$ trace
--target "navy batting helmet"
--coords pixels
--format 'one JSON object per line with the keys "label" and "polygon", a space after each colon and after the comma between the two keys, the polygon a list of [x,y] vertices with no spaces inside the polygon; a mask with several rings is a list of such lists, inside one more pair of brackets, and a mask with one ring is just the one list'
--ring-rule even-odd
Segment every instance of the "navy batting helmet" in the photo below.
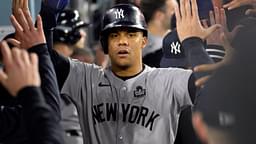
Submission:
{"label": "navy batting helmet", "polygon": [[105,54],[109,53],[108,52],[108,47],[107,38],[110,30],[114,28],[124,27],[133,28],[140,30],[144,33],[144,36],[147,36],[147,25],[145,21],[144,15],[142,13],[139,9],[139,8],[131,4],[119,4],[108,10],[105,14],[103,18],[103,20],[101,32],[101,38],[100,40]]}
{"label": "navy batting helmet", "polygon": [[80,28],[88,26],[88,23],[86,23],[80,19],[79,12],[76,10],[65,10],[60,13],[57,21],[57,25],[54,31],[53,35],[53,41],[56,42],[60,42],[72,45],[79,41],[81,37],[81,35],[79,31]]}

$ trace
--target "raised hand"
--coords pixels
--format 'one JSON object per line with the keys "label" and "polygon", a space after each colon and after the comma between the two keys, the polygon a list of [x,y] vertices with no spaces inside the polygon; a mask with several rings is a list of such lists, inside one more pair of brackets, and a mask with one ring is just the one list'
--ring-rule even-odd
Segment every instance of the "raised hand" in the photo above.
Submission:
{"label": "raised hand", "polygon": [[239,7],[244,5],[248,5],[256,3],[256,0],[232,0],[232,1],[224,5],[223,6],[223,7],[229,9],[227,10],[231,10]]}
{"label": "raised hand", "polygon": [[175,9],[175,13],[177,21],[177,30],[179,38],[181,42],[185,39],[191,37],[198,37],[204,40],[205,39],[213,32],[222,26],[215,24],[208,28],[205,28],[201,25],[200,20],[198,15],[198,11],[197,4],[196,0],[192,0],[190,5],[190,0],[181,0],[180,3],[180,8],[176,7]]}
{"label": "raised hand", "polygon": [[[19,15],[19,9],[21,9],[23,11],[29,11],[28,0],[12,0],[12,13],[16,18],[19,23],[21,20],[20,16]],[[20,38],[20,36],[15,33],[15,39],[19,40]]]}
{"label": "raised hand", "polygon": [[9,91],[12,96],[16,96],[19,91],[23,88],[29,86],[34,86],[39,87],[40,85],[40,78],[38,70],[38,59],[36,54],[30,54],[25,50],[20,49],[16,48],[12,48],[11,51],[6,42],[2,42],[0,46],[3,57],[4,70],[4,72],[2,68],[0,71],[0,81],[3,86]]}
{"label": "raised hand", "polygon": [[[222,61],[218,62],[219,63],[209,64],[204,64],[196,66],[193,70],[195,72],[206,72],[211,73],[215,71],[221,67],[229,63],[230,63],[231,60],[234,52],[234,50],[231,46],[229,41],[227,37],[223,32],[220,36],[221,38],[222,44],[225,50],[225,55]],[[195,85],[198,87],[203,87],[206,82],[208,81],[211,76],[212,75],[207,75],[207,76],[200,78],[197,81],[196,79]]]}
{"label": "raised hand", "polygon": [[[236,26],[231,32],[228,30],[227,24],[227,20],[225,10],[223,8],[219,9],[216,5],[214,8],[214,11],[210,11],[209,13],[210,21],[210,25],[220,24],[222,27],[219,29],[215,31],[207,37],[207,44],[210,45],[222,45],[221,35],[220,37],[220,35],[224,32],[227,37],[231,42],[233,38],[237,32],[239,30],[240,26]],[[202,21],[204,27],[207,28],[209,27],[207,21],[205,20]]]}
{"label": "raised hand", "polygon": [[[16,44],[15,46],[19,47],[23,49],[28,49],[34,46],[39,44],[46,43],[46,42],[43,30],[42,21],[41,17],[39,16],[37,16],[37,28],[35,27],[34,26],[32,19],[32,18],[29,11],[22,11],[20,8],[18,11],[18,15],[16,15],[20,18],[19,22],[17,19],[13,14],[10,19],[11,19],[12,25],[14,26],[17,36],[18,34],[19,39],[17,39]],[[13,41],[15,41],[14,39]]]}

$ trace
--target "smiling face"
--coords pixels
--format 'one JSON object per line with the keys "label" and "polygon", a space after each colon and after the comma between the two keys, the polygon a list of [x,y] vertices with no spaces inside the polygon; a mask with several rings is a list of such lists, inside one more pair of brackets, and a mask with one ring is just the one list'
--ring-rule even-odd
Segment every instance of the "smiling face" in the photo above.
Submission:
{"label": "smiling face", "polygon": [[115,69],[123,70],[132,69],[138,69],[138,67],[142,67],[142,48],[144,48],[147,42],[147,38],[143,35],[143,31],[132,28],[115,28],[113,29],[112,29],[108,36],[108,53],[111,60],[112,68]]}

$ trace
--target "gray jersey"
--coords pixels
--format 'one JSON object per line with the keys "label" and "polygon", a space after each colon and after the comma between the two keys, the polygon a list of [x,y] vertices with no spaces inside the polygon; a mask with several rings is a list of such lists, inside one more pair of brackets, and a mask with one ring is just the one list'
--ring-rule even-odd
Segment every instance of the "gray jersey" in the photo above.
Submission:
{"label": "gray jersey", "polygon": [[188,90],[188,80],[192,72],[193,71],[174,68],[168,68],[164,69],[147,67],[138,75],[128,80],[124,81],[114,75],[110,69],[102,69],[96,65],[86,64],[80,62],[70,61],[71,65],[69,75],[65,83],[61,93],[69,95],[73,99],[76,104],[78,111],[85,144],[154,144],[158,143],[165,144],[173,144],[178,124],[179,114],[183,107],[190,105],[192,105]]}

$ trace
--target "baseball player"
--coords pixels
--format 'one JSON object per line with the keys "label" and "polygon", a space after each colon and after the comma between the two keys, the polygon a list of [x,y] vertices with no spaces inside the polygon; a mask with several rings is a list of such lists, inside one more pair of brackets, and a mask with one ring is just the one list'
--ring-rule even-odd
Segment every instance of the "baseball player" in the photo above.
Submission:
{"label": "baseball player", "polygon": [[[60,54],[67,57],[71,56],[76,49],[83,50],[84,50],[86,34],[83,28],[84,28],[89,25],[88,24],[80,19],[79,11],[75,10],[67,9],[60,12],[57,22],[57,25],[53,32],[53,48]],[[75,106],[69,98],[64,95],[61,95],[61,117],[62,115],[61,124],[65,132],[63,136],[66,144],[82,144],[83,142],[80,125],[79,123],[77,111]]]}
{"label": "baseball player", "polygon": [[[113,7],[106,12],[103,19],[101,35],[101,43],[105,53],[109,55],[111,62],[111,66],[105,69],[92,64],[87,64],[64,58],[51,49],[49,49],[55,68],[62,94],[69,95],[77,107],[85,144],[109,144],[118,143],[141,144],[156,144],[154,143],[168,144],[173,143],[176,133],[178,120],[180,111],[185,107],[193,104],[196,90],[194,83],[194,77],[191,70],[186,70],[175,68],[171,68],[161,69],[148,67],[142,63],[142,50],[147,43],[147,28],[143,15],[137,7],[127,4],[121,4]],[[179,31],[182,41],[187,42],[184,46],[186,47],[190,46],[194,48],[203,44],[201,38],[189,38],[203,34],[205,37],[210,31],[206,31],[200,27],[198,18],[193,21],[198,31],[194,36],[195,31]],[[191,8],[184,5],[189,5],[189,1],[185,0],[181,6],[181,15],[184,15],[184,10],[191,12]],[[197,9],[195,0],[193,0],[192,4],[194,16],[196,13]],[[186,21],[178,17],[178,22],[183,26]]]}
{"label": "baseball player", "polygon": [[74,49],[78,48],[82,49],[85,48],[86,37],[86,33],[84,29],[85,28],[89,25],[89,24],[84,21],[81,20],[79,12],[77,10],[67,9],[60,12],[57,22],[57,25],[55,29],[54,30],[53,35],[54,49],[61,54],[65,56],[71,56],[73,53]]}

